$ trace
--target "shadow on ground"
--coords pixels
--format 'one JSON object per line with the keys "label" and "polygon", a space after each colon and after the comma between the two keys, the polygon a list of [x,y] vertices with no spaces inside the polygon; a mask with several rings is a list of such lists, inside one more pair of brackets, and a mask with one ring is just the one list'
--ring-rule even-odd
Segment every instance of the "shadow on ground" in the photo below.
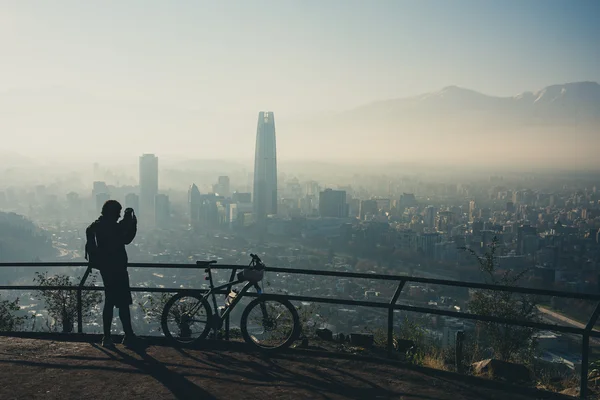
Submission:
{"label": "shadow on ground", "polygon": [[[295,350],[289,352],[267,355],[247,352],[242,344],[221,344],[201,349],[177,349],[158,345],[153,339],[135,350],[118,345],[115,349],[106,349],[93,342],[82,340],[74,341],[52,338],[47,340],[0,337],[0,365],[12,367],[0,369],[0,376],[5,388],[11,386],[19,391],[17,398],[67,398],[80,397],[84,391],[87,398],[111,398],[244,399],[361,399],[484,400],[563,399],[567,397],[424,368],[406,366],[394,362],[347,355]],[[0,389],[0,398],[13,398],[16,390]]]}

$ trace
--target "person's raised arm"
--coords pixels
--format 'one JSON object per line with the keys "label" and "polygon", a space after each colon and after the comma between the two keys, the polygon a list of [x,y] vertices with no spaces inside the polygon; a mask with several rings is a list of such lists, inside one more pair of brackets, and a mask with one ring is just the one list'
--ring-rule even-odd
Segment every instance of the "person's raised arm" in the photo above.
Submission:
{"label": "person's raised arm", "polygon": [[126,212],[126,217],[119,222],[119,226],[121,227],[122,238],[123,244],[127,245],[131,243],[135,237],[137,232],[137,219],[133,213],[127,216],[127,209]]}

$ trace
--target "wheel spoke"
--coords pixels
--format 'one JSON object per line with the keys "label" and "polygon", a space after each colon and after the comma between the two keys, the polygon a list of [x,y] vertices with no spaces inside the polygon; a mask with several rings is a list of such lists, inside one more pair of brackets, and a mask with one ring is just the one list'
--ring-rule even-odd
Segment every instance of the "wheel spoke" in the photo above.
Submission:
{"label": "wheel spoke", "polygon": [[271,299],[267,299],[250,304],[248,309],[244,311],[245,319],[243,316],[243,327],[247,333],[246,337],[255,345],[263,349],[274,349],[287,346],[295,339],[294,335],[297,330],[295,325],[297,320],[294,307],[289,303],[285,303],[279,300]]}
{"label": "wheel spoke", "polygon": [[208,332],[208,323],[210,312],[210,308],[199,298],[192,295],[177,295],[171,299],[165,308],[162,319],[162,327],[165,335],[170,339],[177,343],[191,343],[204,337]]}

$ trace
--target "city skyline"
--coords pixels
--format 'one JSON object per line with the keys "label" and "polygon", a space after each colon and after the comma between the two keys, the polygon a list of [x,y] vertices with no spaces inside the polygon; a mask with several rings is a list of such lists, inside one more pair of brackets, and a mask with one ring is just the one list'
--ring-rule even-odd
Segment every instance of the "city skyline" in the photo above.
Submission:
{"label": "city skyline", "polygon": [[[388,356],[409,364],[518,384],[549,397],[549,390],[588,397],[600,359],[594,332],[600,276],[600,0],[322,0],[186,1],[130,0],[29,2],[0,0],[0,45],[4,57],[0,69],[0,259],[0,332],[28,332],[29,341],[47,334],[103,334],[101,345],[114,350],[125,347],[143,357],[137,366],[124,357],[72,361],[79,366],[126,362],[154,383],[145,392],[183,397],[216,395],[228,377],[153,368],[142,352],[159,338],[191,349],[201,340],[238,339],[274,352],[274,334],[284,336],[284,346],[305,347],[307,341],[333,353],[361,346],[363,355]],[[400,385],[387,365],[373,382],[299,380],[295,387],[307,393],[369,398],[379,395],[437,397],[428,384]],[[35,382],[34,377],[14,393],[75,393],[81,382]],[[230,372],[249,376],[240,393],[264,391],[265,376],[250,377],[250,356],[268,370],[275,366],[248,354]],[[3,361],[43,359],[36,346],[10,342]],[[268,379],[269,394],[302,398],[284,377]],[[510,363],[519,374],[486,376],[492,362]],[[505,398],[501,385],[458,395]],[[116,304],[123,324],[108,322]],[[110,340],[123,329],[123,344]],[[376,313],[363,304],[390,310]],[[442,382],[440,395],[453,385]],[[64,353],[82,354],[83,346]],[[56,360],[55,347],[45,355]]]}

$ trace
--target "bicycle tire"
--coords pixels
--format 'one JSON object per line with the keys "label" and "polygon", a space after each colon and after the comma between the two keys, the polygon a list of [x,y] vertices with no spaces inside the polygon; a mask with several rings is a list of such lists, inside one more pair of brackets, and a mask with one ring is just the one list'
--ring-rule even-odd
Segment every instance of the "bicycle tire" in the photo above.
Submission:
{"label": "bicycle tire", "polygon": [[[250,302],[243,312],[241,318],[240,327],[243,339],[254,348],[264,352],[273,352],[287,348],[292,345],[292,343],[298,339],[300,335],[300,319],[297,310],[289,300],[280,298],[276,296],[262,295]],[[290,335],[285,342],[278,346],[274,347],[264,347],[257,344],[252,338],[248,330],[248,317],[253,308],[266,301],[276,302],[282,305],[288,309],[292,315],[293,327]]]}
{"label": "bicycle tire", "polygon": [[[199,294],[179,293],[170,298],[167,303],[166,303],[161,316],[161,327],[164,334],[168,341],[177,346],[184,345],[192,345],[206,338],[211,330],[212,310],[208,301]],[[183,342],[178,340],[169,330],[168,319],[169,312],[172,306],[179,300],[186,297],[189,297],[198,300],[201,304],[201,308],[204,308],[206,313],[207,321],[202,333],[196,338],[190,341]]]}

